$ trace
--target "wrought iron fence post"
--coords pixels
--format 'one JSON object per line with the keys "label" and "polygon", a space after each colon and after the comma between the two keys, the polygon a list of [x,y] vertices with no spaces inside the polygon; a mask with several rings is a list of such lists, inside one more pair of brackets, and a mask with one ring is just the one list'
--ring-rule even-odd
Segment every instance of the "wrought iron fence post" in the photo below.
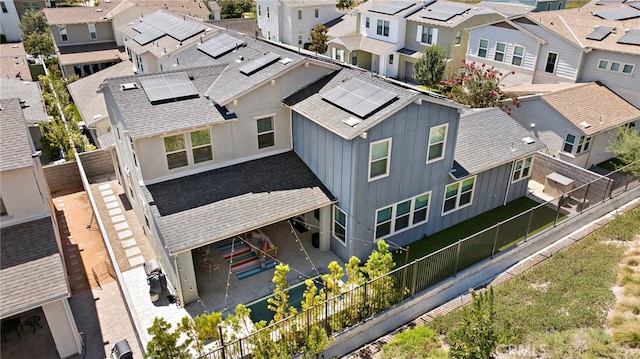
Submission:
{"label": "wrought iron fence post", "polygon": [[240,357],[243,358],[244,358],[243,349],[242,338],[239,338],[238,343],[239,343],[240,353]]}
{"label": "wrought iron fence post", "polygon": [[524,239],[525,243],[528,238],[528,236],[530,229],[534,213],[534,211],[536,210],[532,209],[529,211],[531,212],[527,226],[527,228],[525,232]]}
{"label": "wrought iron fence post", "polygon": [[491,259],[495,255],[497,244],[497,243],[499,236],[500,229],[502,222],[500,222],[497,224],[497,228],[496,233],[494,237],[493,249],[492,250]]}
{"label": "wrought iron fence post", "polygon": [[583,205],[581,209],[580,213],[583,211],[586,206],[584,205],[587,201],[588,194],[590,189],[590,186],[592,182],[589,182],[587,185],[585,192],[585,194],[582,201]]}
{"label": "wrought iron fence post", "polygon": [[455,263],[453,276],[454,278],[457,274],[457,271],[459,262],[461,246],[462,240],[459,240],[458,242],[456,254],[456,261]]}
{"label": "wrought iron fence post", "polygon": [[604,191],[602,202],[604,202],[607,196],[607,191],[608,193],[609,186],[613,181],[613,179],[607,177],[608,181]]}
{"label": "wrought iron fence post", "polygon": [[625,185],[624,191],[622,192],[626,192],[627,191],[630,180],[630,176],[627,176],[627,181]]}
{"label": "wrought iron fence post", "polygon": [[[325,327],[329,335],[330,333],[331,335],[331,329],[329,321],[328,310],[328,305],[329,299],[325,300]],[[325,296],[328,297],[328,296],[329,295]]]}
{"label": "wrought iron fence post", "polygon": [[412,297],[414,296],[416,292],[417,276],[417,270],[418,266],[417,264],[417,260],[415,260],[411,263],[412,269],[411,287],[411,291],[410,293]]}
{"label": "wrought iron fence post", "polygon": [[559,198],[558,205],[555,218],[553,226],[555,227],[556,226],[560,211],[561,207],[564,197],[564,192]]}
{"label": "wrought iron fence post", "polygon": [[225,354],[226,347],[224,341],[223,333],[222,329],[222,325],[218,325],[218,328],[221,345],[221,350],[222,358],[225,359],[226,359],[226,352]]}

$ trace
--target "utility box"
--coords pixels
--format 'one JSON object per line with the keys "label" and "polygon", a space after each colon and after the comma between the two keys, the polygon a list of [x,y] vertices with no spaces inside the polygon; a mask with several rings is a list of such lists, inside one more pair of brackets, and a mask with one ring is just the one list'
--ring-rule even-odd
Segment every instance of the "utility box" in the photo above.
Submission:
{"label": "utility box", "polygon": [[160,294],[167,289],[167,285],[166,276],[162,271],[157,260],[155,258],[144,263],[144,267],[147,278],[147,282],[150,288],[150,296],[152,302],[156,302],[160,297]]}
{"label": "utility box", "polygon": [[543,192],[554,197],[557,197],[563,194],[570,192],[573,188],[574,180],[571,179],[555,172],[553,172],[546,176],[545,185]]}
{"label": "utility box", "polygon": [[127,340],[125,339],[120,341],[115,344],[114,345],[111,350],[111,359],[133,359],[133,356]]}

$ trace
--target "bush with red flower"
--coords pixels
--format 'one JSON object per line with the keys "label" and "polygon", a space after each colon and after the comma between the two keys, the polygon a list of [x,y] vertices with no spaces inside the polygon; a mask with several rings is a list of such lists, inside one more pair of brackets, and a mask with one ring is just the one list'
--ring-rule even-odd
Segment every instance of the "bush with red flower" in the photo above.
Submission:
{"label": "bush with red flower", "polygon": [[513,71],[503,76],[501,71],[493,67],[489,67],[484,64],[479,65],[474,62],[467,62],[463,60],[463,64],[455,75],[451,78],[441,81],[443,92],[447,97],[459,103],[475,108],[498,107],[510,115],[512,106],[520,107],[516,94],[502,91],[501,83],[506,77],[516,73]]}

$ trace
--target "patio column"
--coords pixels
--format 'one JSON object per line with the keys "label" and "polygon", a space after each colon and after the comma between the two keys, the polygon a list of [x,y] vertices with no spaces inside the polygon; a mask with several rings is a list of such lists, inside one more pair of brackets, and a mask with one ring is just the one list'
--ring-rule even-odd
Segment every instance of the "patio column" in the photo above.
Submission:
{"label": "patio column", "polygon": [[67,298],[43,305],[42,308],[51,333],[55,343],[58,353],[61,358],[66,358],[80,353],[81,349],[81,344],[78,330],[69,305]]}
{"label": "patio column", "polygon": [[320,228],[319,249],[324,252],[330,249],[330,244],[331,222],[331,210],[332,206],[328,205],[320,209]]}
{"label": "patio column", "polygon": [[197,300],[198,298],[198,291],[194,266],[193,267],[192,250],[178,254],[175,258],[178,271],[179,286],[181,294],[181,300],[184,306]]}

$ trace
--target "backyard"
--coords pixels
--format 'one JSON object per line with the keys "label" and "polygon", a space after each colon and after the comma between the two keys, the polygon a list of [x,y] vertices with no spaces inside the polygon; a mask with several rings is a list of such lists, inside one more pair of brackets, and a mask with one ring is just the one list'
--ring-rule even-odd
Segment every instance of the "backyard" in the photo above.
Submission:
{"label": "backyard", "polygon": [[[535,267],[494,288],[495,298],[494,304],[495,316],[494,326],[500,339],[497,351],[500,357],[525,358],[541,357],[548,358],[640,358],[640,276],[640,207],[624,215],[617,217],[608,225],[596,231]],[[462,322],[462,310],[458,310],[434,319],[427,327],[419,327],[403,332],[383,347],[384,355],[399,358],[447,357],[448,333]]]}

